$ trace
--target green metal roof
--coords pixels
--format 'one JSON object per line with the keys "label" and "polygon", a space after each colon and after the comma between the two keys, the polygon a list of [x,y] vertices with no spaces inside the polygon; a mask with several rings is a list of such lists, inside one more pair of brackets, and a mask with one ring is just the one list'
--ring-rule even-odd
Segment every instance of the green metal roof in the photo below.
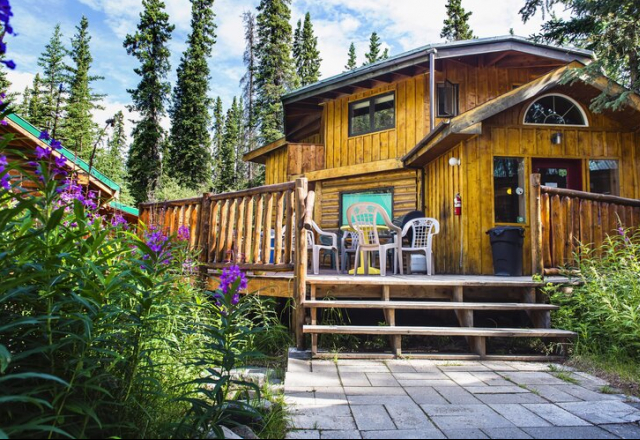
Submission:
{"label": "green metal roof", "polygon": [[115,209],[135,216],[139,216],[139,209],[131,207],[115,201],[112,201],[109,206]]}
{"label": "green metal roof", "polygon": [[[12,113],[7,118],[18,125],[36,138],[39,138],[41,131],[39,130],[19,115]],[[60,151],[62,155],[66,157],[70,161],[76,164],[79,168],[88,173],[89,173],[89,165],[83,160],[78,157],[72,152],[66,148],[62,147]],[[95,168],[91,168],[91,175],[116,192],[120,191],[120,186],[107,177]],[[45,141],[41,141],[50,144],[50,141]]]}

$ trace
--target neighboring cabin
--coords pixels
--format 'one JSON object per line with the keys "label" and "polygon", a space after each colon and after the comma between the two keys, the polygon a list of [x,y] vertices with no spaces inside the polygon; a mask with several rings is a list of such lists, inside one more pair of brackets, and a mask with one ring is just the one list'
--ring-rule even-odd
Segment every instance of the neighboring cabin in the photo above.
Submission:
{"label": "neighboring cabin", "polygon": [[[63,147],[58,151],[53,151],[54,157],[61,155],[67,159],[66,168],[69,173],[76,173],[79,184],[96,193],[100,202],[100,214],[110,216],[117,214],[122,215],[128,223],[133,224],[138,223],[138,209],[127,206],[119,202],[120,186],[99,171],[94,168],[90,170],[89,164],[79,158],[72,152]],[[39,139],[41,132],[27,121],[16,114],[11,114],[6,117],[7,125],[0,125],[0,134],[15,134],[15,139],[8,147],[22,151],[25,155],[33,160],[33,156],[36,146],[46,147],[48,144],[44,141]],[[27,189],[32,183],[25,179],[21,184]]]}
{"label": "neighboring cabin", "polygon": [[[276,184],[304,176],[316,190],[315,219],[323,229],[336,229],[346,223],[346,208],[359,200],[375,200],[384,205],[393,219],[416,209],[439,220],[443,228],[435,241],[436,271],[442,273],[491,274],[493,270],[489,240],[485,232],[496,225],[518,225],[525,228],[525,271],[531,273],[529,206],[529,174],[541,173],[543,185],[640,199],[640,97],[630,94],[629,105],[619,112],[591,113],[589,102],[603,90],[620,88],[603,77],[563,86],[561,79],[566,70],[589,63],[594,55],[589,51],[535,44],[523,38],[508,36],[426,46],[319,82],[284,96],[286,138],[247,153],[244,160],[266,164],[266,184]],[[462,216],[456,218],[453,213],[456,193],[462,197]]]}

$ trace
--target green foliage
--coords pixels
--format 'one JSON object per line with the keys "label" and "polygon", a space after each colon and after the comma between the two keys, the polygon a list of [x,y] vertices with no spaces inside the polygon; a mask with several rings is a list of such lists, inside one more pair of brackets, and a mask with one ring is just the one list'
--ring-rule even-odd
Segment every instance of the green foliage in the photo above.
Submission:
{"label": "green foliage", "polygon": [[41,78],[38,72],[35,76],[30,93],[27,110],[27,117],[32,124],[38,128],[42,128],[44,123],[44,112],[43,91]]}
{"label": "green foliage", "polygon": [[149,200],[157,202],[183,199],[201,196],[204,192],[209,192],[209,187],[205,185],[195,189],[187,188],[183,186],[175,179],[164,174],[160,178],[155,190],[149,195]]}
{"label": "green foliage", "polygon": [[159,0],[143,0],[143,7],[136,33],[125,38],[124,45],[128,54],[134,56],[141,64],[133,71],[142,78],[136,89],[128,90],[132,97],[133,104],[130,109],[138,113],[140,117],[133,129],[133,140],[129,150],[127,165],[131,194],[136,202],[146,201],[159,183],[162,170],[161,155],[165,141],[166,134],[161,125],[161,120],[166,114],[165,108],[171,89],[167,76],[170,69],[170,52],[168,46],[174,27],[168,23],[169,17],[164,8],[164,3]]}
{"label": "green foliage", "polygon": [[348,55],[348,61],[346,65],[345,66],[345,71],[349,71],[354,70],[357,68],[357,58],[355,44],[352,42],[350,45]]}
{"label": "green foliage", "polygon": [[207,61],[211,54],[215,39],[215,28],[213,8],[214,0],[191,0],[192,10],[191,32],[187,40],[188,48],[184,53],[177,71],[177,81],[173,95],[173,105],[170,111],[172,122],[168,154],[168,159],[165,163],[169,175],[188,188],[194,189],[205,183],[211,183],[211,141],[209,132],[211,124],[210,108],[213,101],[208,97],[210,73]]}
{"label": "green foliage", "polygon": [[[63,99],[63,85],[66,80],[64,59],[68,52],[62,42],[62,34],[60,24],[56,24],[54,31],[44,51],[38,59],[38,64],[43,70],[43,120],[41,128],[48,131],[49,133],[53,133]],[[32,119],[30,123],[34,123]]]}
{"label": "green foliage", "polygon": [[[240,82],[242,88],[243,116],[243,132],[242,137],[244,153],[255,150],[258,146],[258,134],[259,114],[256,102],[257,97],[256,82],[257,65],[258,61],[257,56],[257,48],[256,19],[255,15],[250,12],[244,12],[243,18],[245,33],[245,44],[246,46],[243,59],[246,71]],[[245,166],[246,174],[246,180],[250,186],[254,179],[256,165],[252,162]]]}
{"label": "green foliage", "polygon": [[237,172],[237,156],[236,152],[240,141],[242,118],[242,112],[235,97],[233,103],[227,114],[223,132],[222,147],[217,156],[218,165],[215,192],[220,193],[227,192],[237,189],[241,186],[239,181],[240,177]]}
{"label": "green foliage", "polygon": [[585,250],[580,263],[583,284],[576,286],[569,291],[552,287],[547,288],[552,303],[561,306],[560,310],[554,313],[553,318],[556,326],[577,332],[579,336],[573,351],[578,355],[595,355],[640,360],[640,276],[640,232],[636,231],[620,229],[618,233],[608,237],[601,249]]}
{"label": "green foliage", "polygon": [[[542,27],[541,32],[533,37],[538,41],[548,42],[563,45],[572,45],[595,51],[596,59],[586,67],[571,72],[565,77],[565,81],[570,83],[582,77],[595,78],[605,74],[629,90],[621,92],[615,92],[607,88],[591,102],[591,109],[597,113],[607,109],[617,110],[627,103],[630,92],[640,93],[640,9],[636,0],[610,0],[602,1],[580,0],[527,0],[520,13],[525,23],[540,10],[544,18],[548,13],[551,17]],[[568,19],[556,17],[551,9],[559,4],[572,14]]]}
{"label": "green foliage", "polygon": [[270,143],[281,138],[284,132],[284,114],[280,97],[290,89],[294,80],[294,65],[291,57],[292,47],[292,29],[290,23],[291,13],[290,6],[291,0],[261,0],[258,7],[257,24],[258,43],[257,48],[257,57],[258,61],[256,75],[257,105],[259,114],[260,130],[260,140],[262,144]]}
{"label": "green foliage", "polygon": [[381,42],[379,37],[377,33],[373,32],[370,37],[370,41],[369,50],[365,55],[365,61],[363,65],[371,64],[383,59],[380,53],[381,46]]}
{"label": "green foliage", "polygon": [[311,20],[310,13],[306,12],[303,28],[300,20],[294,36],[293,49],[293,55],[296,66],[296,72],[301,87],[317,82],[320,76],[320,68],[322,60],[317,46],[317,37],[314,36],[313,27]]}
{"label": "green foliage", "polygon": [[89,46],[91,39],[89,32],[89,21],[84,15],[76,28],[77,32],[72,39],[71,43],[72,47],[70,54],[73,64],[67,67],[68,77],[69,98],[66,107],[66,115],[61,132],[61,137],[64,141],[66,147],[76,152],[81,157],[87,160],[90,156],[97,133],[98,127],[92,118],[92,112],[96,109],[103,109],[99,103],[104,97],[93,92],[92,83],[104,77],[91,75],[91,69],[93,61]]}
{"label": "green foliage", "polygon": [[127,180],[127,173],[124,156],[127,149],[127,139],[124,120],[124,115],[122,111],[118,111],[114,117],[115,122],[111,136],[108,141],[107,148],[101,148],[97,149],[94,162],[95,168],[108,174],[109,178],[122,187],[119,200],[123,204],[131,205],[135,203],[129,192]]}
{"label": "green foliage", "polygon": [[444,25],[440,35],[441,38],[445,38],[449,42],[463,40],[467,40],[475,38],[469,24],[469,18],[472,14],[472,12],[467,12],[462,5],[462,0],[448,0],[446,7],[447,13],[447,17],[444,21]]}

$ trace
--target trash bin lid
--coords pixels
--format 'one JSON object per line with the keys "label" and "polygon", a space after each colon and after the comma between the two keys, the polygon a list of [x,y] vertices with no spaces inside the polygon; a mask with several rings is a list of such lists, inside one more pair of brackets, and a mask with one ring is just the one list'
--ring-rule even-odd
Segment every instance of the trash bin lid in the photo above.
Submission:
{"label": "trash bin lid", "polygon": [[499,226],[491,229],[486,232],[487,234],[495,236],[499,236],[509,231],[517,231],[522,236],[524,236],[525,229],[521,227],[513,226]]}

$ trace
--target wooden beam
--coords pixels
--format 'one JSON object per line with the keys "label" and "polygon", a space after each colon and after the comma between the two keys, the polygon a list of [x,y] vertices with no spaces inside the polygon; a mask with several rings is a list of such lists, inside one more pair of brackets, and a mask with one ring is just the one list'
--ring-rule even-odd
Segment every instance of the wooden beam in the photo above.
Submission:
{"label": "wooden beam", "polygon": [[[252,151],[247,153],[243,156],[243,160],[247,162],[252,161],[259,161],[255,159],[263,158],[266,162],[266,158],[262,157],[275,150],[285,146],[287,142],[285,137],[268,144],[258,148]],[[263,161],[258,163],[264,163]]]}
{"label": "wooden beam", "polygon": [[504,51],[506,52],[497,52],[492,54],[488,54],[485,59],[485,62],[487,66],[491,66],[495,65],[498,61],[502,60],[507,57],[512,55],[514,53],[509,51]]}
{"label": "wooden beam", "polygon": [[356,175],[368,174],[385,171],[399,170],[403,168],[402,162],[397,159],[391,159],[387,160],[371,162],[367,163],[336,168],[321,170],[303,174],[310,181],[318,181]]}
{"label": "wooden beam", "polygon": [[530,177],[530,188],[529,195],[530,201],[531,233],[532,270],[532,274],[537,275],[544,275],[543,243],[541,207],[541,174],[532,174]]}
{"label": "wooden beam", "polygon": [[296,345],[299,350],[305,350],[305,341],[303,329],[305,317],[305,312],[304,303],[306,299],[306,289],[307,267],[308,253],[307,249],[306,230],[299,226],[304,215],[305,211],[305,202],[308,191],[308,179],[300,178],[295,180],[295,211],[294,213],[296,220],[293,225],[295,232],[295,261],[294,294],[295,320],[295,325]]}

